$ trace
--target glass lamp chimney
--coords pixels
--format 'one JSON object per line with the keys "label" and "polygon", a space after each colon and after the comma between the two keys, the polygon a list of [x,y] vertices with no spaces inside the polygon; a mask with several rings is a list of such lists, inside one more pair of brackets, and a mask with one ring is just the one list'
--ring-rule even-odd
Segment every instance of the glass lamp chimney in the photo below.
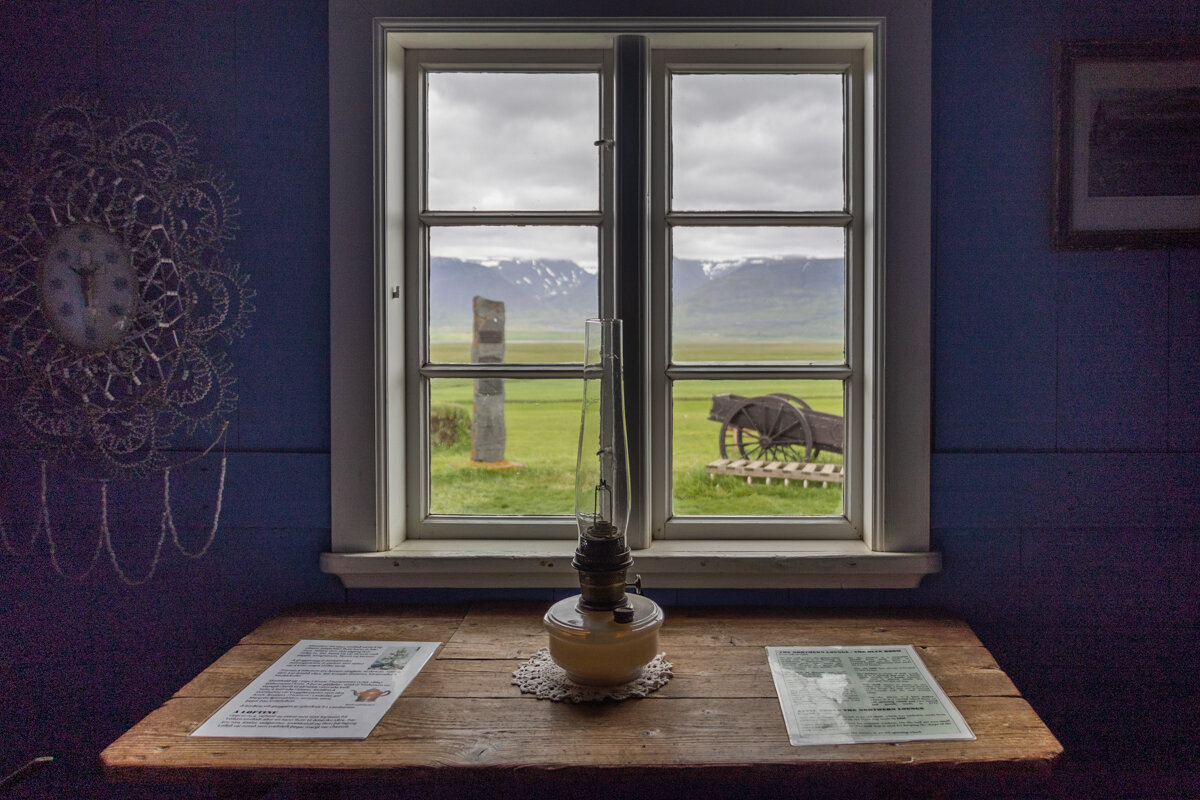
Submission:
{"label": "glass lamp chimney", "polygon": [[557,601],[542,618],[549,637],[549,655],[573,682],[592,685],[619,685],[634,680],[658,652],[658,631],[663,623],[662,608],[637,590],[627,595],[626,575],[633,562],[625,537],[631,501],[622,376],[622,325],[617,319],[593,319],[586,321],[583,396],[576,474],[575,513],[580,536],[572,564],[578,572],[581,594]]}
{"label": "glass lamp chimney", "polygon": [[581,591],[580,607],[587,610],[610,610],[627,605],[625,594],[626,572],[632,561],[625,538],[630,502],[629,474],[622,377],[622,321],[615,319],[589,319],[585,327],[584,387],[576,474],[575,511],[579,534],[579,544],[573,564],[579,572]]}

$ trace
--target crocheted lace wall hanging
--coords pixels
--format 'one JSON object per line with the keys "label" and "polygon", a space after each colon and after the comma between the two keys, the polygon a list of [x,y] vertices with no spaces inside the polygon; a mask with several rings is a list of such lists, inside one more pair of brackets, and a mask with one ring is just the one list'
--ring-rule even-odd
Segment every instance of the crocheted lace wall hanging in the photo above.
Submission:
{"label": "crocheted lace wall hanging", "polygon": [[[246,332],[254,294],[238,265],[222,256],[236,229],[237,200],[226,177],[196,160],[196,144],[179,117],[145,109],[121,117],[103,114],[96,103],[72,98],[40,117],[17,166],[0,161],[0,399],[9,412],[17,448],[38,454],[40,465],[40,518],[23,552],[32,552],[41,531],[45,533],[52,563],[61,575],[47,497],[50,478],[100,483],[100,535],[91,564],[74,578],[86,577],[106,550],[120,578],[131,585],[144,582],[154,575],[168,531],[182,554],[198,558],[210,548],[218,527],[225,480],[224,438],[236,403],[233,372],[223,349]],[[136,579],[126,573],[113,550],[108,524],[108,488],[114,480],[153,479],[161,475],[163,503],[159,542],[147,573]],[[209,454],[222,445],[214,515],[207,539],[198,550],[187,550],[180,542],[171,507],[170,469]],[[4,520],[0,520],[5,546],[15,553]]]}

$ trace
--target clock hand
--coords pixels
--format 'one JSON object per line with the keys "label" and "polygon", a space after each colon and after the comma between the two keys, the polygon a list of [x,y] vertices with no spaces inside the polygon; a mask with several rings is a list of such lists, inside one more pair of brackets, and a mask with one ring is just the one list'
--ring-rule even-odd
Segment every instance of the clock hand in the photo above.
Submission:
{"label": "clock hand", "polygon": [[71,269],[81,278],[81,288],[83,289],[85,306],[90,310],[94,304],[94,294],[96,266],[92,259],[92,250],[83,248],[80,252],[80,263],[78,267],[73,265]]}

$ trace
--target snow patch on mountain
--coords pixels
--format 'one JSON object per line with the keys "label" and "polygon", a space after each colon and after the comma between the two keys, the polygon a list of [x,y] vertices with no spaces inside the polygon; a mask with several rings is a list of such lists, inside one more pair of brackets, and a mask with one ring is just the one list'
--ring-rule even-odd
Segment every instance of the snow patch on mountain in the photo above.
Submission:
{"label": "snow patch on mountain", "polygon": [[[775,335],[816,336],[842,336],[846,273],[842,259],[822,259],[803,256],[757,256],[743,259],[711,261],[676,259],[672,266],[673,329],[680,333],[753,335],[757,326],[769,326]],[[430,259],[430,323],[470,330],[473,296],[478,295],[505,302],[509,326],[572,329],[597,313],[597,275],[570,261],[551,259],[490,259],[485,262],[441,257]]]}

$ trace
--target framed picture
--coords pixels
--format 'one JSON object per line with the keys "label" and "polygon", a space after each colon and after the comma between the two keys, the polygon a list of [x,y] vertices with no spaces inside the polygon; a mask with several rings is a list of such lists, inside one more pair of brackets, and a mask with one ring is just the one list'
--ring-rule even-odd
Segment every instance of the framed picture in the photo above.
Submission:
{"label": "framed picture", "polygon": [[1110,249],[1200,246],[1200,43],[1196,42],[1064,42],[1059,46],[1056,91],[1054,245],[1061,249]]}

